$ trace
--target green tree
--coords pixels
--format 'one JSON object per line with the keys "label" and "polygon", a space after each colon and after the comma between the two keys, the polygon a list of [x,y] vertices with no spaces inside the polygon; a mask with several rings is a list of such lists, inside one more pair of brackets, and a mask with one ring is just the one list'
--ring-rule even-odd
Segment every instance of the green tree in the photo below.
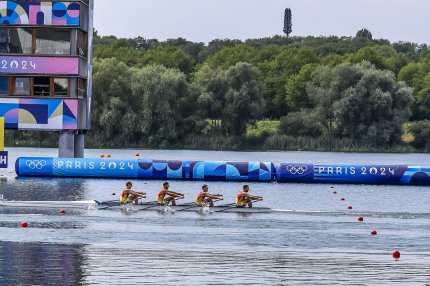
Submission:
{"label": "green tree", "polygon": [[194,64],[193,60],[190,55],[186,54],[181,48],[175,47],[166,47],[160,46],[158,47],[144,52],[142,56],[139,60],[139,67],[150,65],[162,65],[168,68],[173,68],[178,69],[183,72],[187,74],[191,73],[194,69]]}
{"label": "green tree", "polygon": [[308,109],[304,109],[298,112],[291,112],[286,116],[282,117],[280,120],[280,125],[279,129],[281,134],[291,135],[296,136],[308,136],[317,137],[322,134],[321,126],[319,124],[315,113]]}
{"label": "green tree", "polygon": [[315,69],[307,86],[307,92],[312,102],[314,107],[313,111],[322,127],[325,132],[332,132],[336,126],[335,121],[334,104],[342,98],[342,94],[359,80],[361,76],[359,71],[348,64],[342,64],[334,67],[322,66]]}
{"label": "green tree", "polygon": [[258,71],[255,67],[248,63],[238,63],[226,71],[226,75],[228,87],[225,97],[225,105],[223,111],[222,123],[227,133],[233,135],[243,135],[246,131],[246,125],[250,122],[257,119],[261,116],[263,109],[264,101],[260,91],[261,89],[257,80],[258,76]]}
{"label": "green tree", "polygon": [[326,100],[321,98],[327,95],[333,99],[331,111],[332,127],[337,135],[348,137],[363,143],[375,146],[386,146],[400,141],[403,123],[407,120],[413,100],[412,90],[403,83],[398,83],[392,72],[378,70],[367,62],[351,66],[347,65],[341,65],[326,71],[328,76],[319,78],[318,86],[314,84],[309,90],[317,100],[317,108],[326,109]]}
{"label": "green tree", "polygon": [[286,85],[286,100],[288,107],[290,111],[298,111],[304,108],[308,108],[312,107],[312,103],[308,95],[306,88],[308,81],[310,81],[313,72],[317,65],[309,64],[305,64],[302,68],[299,73],[294,75],[290,77]]}
{"label": "green tree", "polygon": [[414,140],[412,143],[415,147],[429,151],[430,149],[430,120],[422,120],[424,121],[419,121],[413,122],[409,128],[409,132],[414,136]]}
{"label": "green tree", "polygon": [[228,83],[225,71],[219,69],[211,69],[208,65],[203,65],[195,75],[194,81],[194,85],[199,92],[199,95],[197,101],[198,103],[197,114],[202,118],[211,120],[211,130],[218,134],[222,134],[221,120],[224,106],[225,106],[225,95],[228,89]]}
{"label": "green tree", "polygon": [[165,147],[179,139],[183,134],[183,117],[180,111],[179,103],[183,97],[189,96],[189,85],[184,74],[177,70],[158,65],[154,65],[144,67],[134,72],[131,81],[131,86],[132,94],[140,99],[139,107],[140,111],[140,116],[138,122],[138,129],[151,146]]}
{"label": "green tree", "polygon": [[205,64],[212,68],[221,68],[225,70],[235,65],[240,62],[247,62],[252,63],[254,59],[257,55],[257,51],[252,47],[248,45],[244,44],[240,44],[232,47],[227,47],[222,49],[210,57],[205,61]]}
{"label": "green tree", "polygon": [[264,97],[267,104],[265,116],[269,118],[278,118],[288,113],[288,107],[286,103],[285,97],[287,93],[286,88],[287,82],[291,76],[298,73],[304,65],[312,63],[319,63],[319,58],[312,48],[304,47],[300,48],[289,48],[284,50],[280,53],[272,60],[259,63],[257,66],[262,73],[261,81],[264,85]]}
{"label": "green tree", "polygon": [[362,37],[367,39],[372,40],[372,34],[369,30],[365,29],[363,29],[359,30],[356,34],[356,37]]}
{"label": "green tree", "polygon": [[389,64],[385,63],[386,59],[380,52],[377,47],[365,47],[361,49],[357,52],[358,53],[352,54],[349,58],[349,62],[352,63],[360,63],[363,61],[367,61],[371,63],[377,67],[375,68],[382,69],[387,69]]}
{"label": "green tree", "polygon": [[139,138],[136,132],[138,117],[137,98],[131,93],[130,84],[131,71],[124,63],[114,59],[98,59],[94,59],[93,78],[93,111],[92,109],[93,132],[89,134],[95,140],[101,142],[110,142],[117,146],[121,145],[128,146]]}

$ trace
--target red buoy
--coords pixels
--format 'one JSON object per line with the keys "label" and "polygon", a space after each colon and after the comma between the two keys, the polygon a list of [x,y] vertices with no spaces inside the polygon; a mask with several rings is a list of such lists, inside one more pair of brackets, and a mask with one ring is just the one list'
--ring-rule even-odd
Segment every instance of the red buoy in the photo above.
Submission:
{"label": "red buoy", "polygon": [[345,198],[341,198],[341,201],[345,201],[346,199]]}
{"label": "red buoy", "polygon": [[27,228],[28,226],[28,222],[25,222],[25,221],[21,223],[21,227],[23,228]]}
{"label": "red buoy", "polygon": [[430,286],[430,284],[424,284],[424,286]]}
{"label": "red buoy", "polygon": [[400,255],[400,251],[396,250],[392,253],[393,258],[397,260],[400,259],[401,253]]}
{"label": "red buoy", "polygon": [[333,194],[337,194],[336,190],[335,192],[334,190]]}
{"label": "red buoy", "polygon": [[364,220],[364,218],[362,217],[358,217],[358,221],[361,222],[365,221]]}
{"label": "red buoy", "polygon": [[103,158],[106,156],[103,154],[101,154],[100,157]]}
{"label": "red buoy", "polygon": [[351,210],[352,210],[352,206],[348,206],[348,209]]}
{"label": "red buoy", "polygon": [[59,212],[61,213],[59,214],[65,214],[67,212],[63,209],[62,208]]}
{"label": "red buoy", "polygon": [[113,191],[112,196],[115,196],[117,194],[114,192]]}
{"label": "red buoy", "polygon": [[377,235],[378,234],[376,230],[372,230],[371,233],[371,235]]}
{"label": "red buoy", "polygon": [[329,187],[333,189],[335,187],[333,186]]}
{"label": "red buoy", "polygon": [[138,157],[141,155],[138,153],[136,153],[135,156]]}

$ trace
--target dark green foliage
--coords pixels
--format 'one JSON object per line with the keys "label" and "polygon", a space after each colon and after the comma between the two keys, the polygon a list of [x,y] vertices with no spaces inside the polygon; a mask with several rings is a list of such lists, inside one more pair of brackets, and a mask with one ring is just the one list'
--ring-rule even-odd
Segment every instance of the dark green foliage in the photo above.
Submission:
{"label": "dark green foliage", "polygon": [[413,122],[409,128],[409,131],[414,137],[412,144],[413,145],[418,148],[423,149],[428,152],[429,150],[430,152],[430,120],[425,120],[421,121]]}
{"label": "dark green foliage", "polygon": [[[119,39],[113,36],[100,37],[96,33],[94,54],[93,129],[86,138],[91,146],[132,146],[171,147],[247,149],[262,148],[268,149],[361,150],[384,148],[388,145],[398,146],[402,132],[401,125],[406,120],[419,120],[430,119],[430,47],[404,42],[391,43],[382,39],[374,39],[368,30],[362,29],[353,37],[293,37],[278,36],[243,41],[226,39],[213,40],[208,44],[191,42],[181,38],[162,41],[140,37],[129,39]],[[268,119],[279,123],[279,135],[272,132],[260,132],[258,136],[245,136],[247,128],[260,119]],[[418,148],[426,148],[419,140],[425,134],[412,122],[415,137],[414,146]],[[414,103],[411,107],[410,91],[401,81],[413,88]]]}
{"label": "dark green foliage", "polygon": [[317,137],[322,134],[322,129],[315,117],[315,114],[310,110],[303,110],[299,112],[292,112],[285,116],[280,119],[280,133],[283,134],[295,136],[306,136]]}
{"label": "dark green foliage", "polygon": [[356,33],[356,37],[360,37],[365,38],[371,40],[372,40],[372,35],[370,31],[366,29],[362,29],[360,30]]}
{"label": "dark green foliage", "polygon": [[332,131],[342,137],[347,137],[372,146],[389,146],[400,141],[403,132],[402,125],[408,118],[413,99],[412,90],[403,83],[397,83],[395,77],[391,72],[378,70],[367,62],[351,66],[343,64],[330,69],[325,67],[318,68],[313,77],[308,87],[308,91],[315,104],[315,111],[321,123],[328,131]]}

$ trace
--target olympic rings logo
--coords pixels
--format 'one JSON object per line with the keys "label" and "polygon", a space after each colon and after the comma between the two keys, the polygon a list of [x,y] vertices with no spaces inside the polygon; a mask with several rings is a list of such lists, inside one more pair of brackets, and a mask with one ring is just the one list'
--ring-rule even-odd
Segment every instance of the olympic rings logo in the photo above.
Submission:
{"label": "olympic rings logo", "polygon": [[47,165],[47,162],[44,160],[27,160],[25,163],[25,165],[29,168],[33,170],[38,169],[36,170],[40,170]]}
{"label": "olympic rings logo", "polygon": [[287,169],[288,172],[294,175],[303,175],[308,169],[308,167],[303,165],[288,165],[286,169]]}

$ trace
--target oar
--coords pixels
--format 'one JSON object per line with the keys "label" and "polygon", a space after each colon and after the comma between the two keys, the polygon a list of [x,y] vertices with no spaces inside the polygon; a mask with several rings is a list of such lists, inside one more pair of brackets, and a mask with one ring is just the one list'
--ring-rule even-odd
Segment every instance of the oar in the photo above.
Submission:
{"label": "oar", "polygon": [[[124,205],[122,203],[116,200],[106,201],[100,202],[96,200],[93,200],[96,202],[98,210],[99,209],[104,209],[116,206]],[[146,198],[146,196],[138,196],[138,199],[142,198]],[[150,201],[149,203],[151,203]],[[131,202],[130,204],[132,204]]]}
{"label": "oar", "polygon": [[[221,210],[216,211],[215,209],[215,212],[222,212],[229,209],[235,208],[237,207],[236,204],[232,204],[232,206],[225,208]],[[254,200],[251,200],[251,203],[255,202],[262,201],[262,199],[258,199]]]}
{"label": "oar", "polygon": [[[181,211],[193,208],[194,207],[199,206],[194,202],[190,204],[192,204],[192,206],[186,208],[180,209],[177,211]],[[222,200],[224,199],[213,199],[213,201],[214,203],[218,201]],[[203,205],[202,207],[204,207]]]}
{"label": "oar", "polygon": [[[158,201],[154,201],[155,205],[147,207],[148,208],[143,208],[139,210],[145,210],[161,205],[157,203],[159,202]],[[174,197],[175,201],[177,200],[184,199],[184,197],[182,196],[178,197]]]}

